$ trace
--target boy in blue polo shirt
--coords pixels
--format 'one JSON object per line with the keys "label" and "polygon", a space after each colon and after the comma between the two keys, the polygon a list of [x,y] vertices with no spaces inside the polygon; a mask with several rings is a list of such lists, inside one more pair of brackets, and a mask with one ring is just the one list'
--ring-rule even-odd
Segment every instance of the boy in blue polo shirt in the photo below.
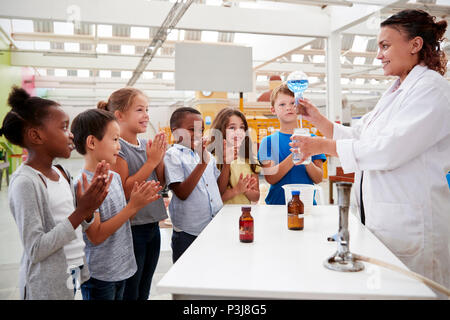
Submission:
{"label": "boy in blue polo shirt", "polygon": [[204,125],[201,113],[195,109],[188,107],[183,107],[174,111],[170,119],[170,126],[176,142],[172,147],[167,150],[164,159],[166,183],[173,194],[169,207],[170,216],[173,225],[172,242],[172,257],[174,264],[223,206],[221,195],[226,189],[229,175],[229,164],[224,164],[222,172],[217,169],[215,157],[205,149],[206,141],[202,138]]}
{"label": "boy in blue polo shirt", "polygon": [[265,200],[267,204],[285,204],[285,200],[284,189],[281,187],[286,184],[316,184],[322,182],[323,172],[323,164],[326,160],[326,156],[323,154],[312,156],[311,163],[307,165],[298,164],[294,165],[289,144],[291,142],[290,138],[295,128],[297,128],[297,117],[294,94],[289,89],[286,84],[283,84],[273,90],[271,96],[271,112],[276,115],[280,122],[280,131],[264,138],[261,142],[258,152],[258,159],[261,163],[266,181],[271,184],[270,188]]}

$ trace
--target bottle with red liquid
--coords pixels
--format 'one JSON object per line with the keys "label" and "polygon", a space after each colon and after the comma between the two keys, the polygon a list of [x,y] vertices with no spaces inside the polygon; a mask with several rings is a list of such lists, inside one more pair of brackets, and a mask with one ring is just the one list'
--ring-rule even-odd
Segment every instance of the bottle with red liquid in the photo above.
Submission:
{"label": "bottle with red liquid", "polygon": [[242,212],[242,214],[239,219],[239,237],[240,241],[245,243],[249,243],[253,242],[254,236],[254,221],[252,216],[251,215],[251,207],[246,206],[248,207],[243,207],[241,208]]}

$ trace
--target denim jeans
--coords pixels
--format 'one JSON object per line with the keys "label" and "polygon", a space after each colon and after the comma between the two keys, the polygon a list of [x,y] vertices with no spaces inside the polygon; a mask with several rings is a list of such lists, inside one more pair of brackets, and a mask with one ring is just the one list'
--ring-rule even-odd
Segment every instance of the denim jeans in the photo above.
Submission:
{"label": "denim jeans", "polygon": [[112,282],[99,280],[94,278],[90,278],[89,280],[85,282],[81,285],[81,289],[83,300],[123,300],[123,294],[125,286],[125,280]]}
{"label": "denim jeans", "polygon": [[172,236],[172,240],[171,244],[172,250],[172,258],[174,264],[178,259],[187,249],[193,242],[197,237],[182,231],[183,232],[179,232],[173,231]]}
{"label": "denim jeans", "polygon": [[124,300],[148,300],[151,287],[152,278],[158,262],[160,251],[160,245],[161,241],[159,225],[157,221],[155,223],[133,226],[131,227],[133,240],[134,252],[137,265],[137,271],[132,277],[126,280],[124,295]]}
{"label": "denim jeans", "polygon": [[80,273],[84,266],[82,264],[81,266],[73,268],[70,269],[70,273],[72,278],[72,282],[74,293],[74,298],[78,289],[80,289]]}

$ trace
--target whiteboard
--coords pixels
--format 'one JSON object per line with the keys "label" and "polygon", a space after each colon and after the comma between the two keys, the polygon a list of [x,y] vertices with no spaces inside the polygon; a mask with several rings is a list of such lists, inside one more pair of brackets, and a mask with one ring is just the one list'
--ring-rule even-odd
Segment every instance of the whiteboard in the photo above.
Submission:
{"label": "whiteboard", "polygon": [[188,90],[211,91],[234,92],[253,92],[252,48],[242,46],[218,44],[207,44],[180,42],[175,44],[175,90]]}

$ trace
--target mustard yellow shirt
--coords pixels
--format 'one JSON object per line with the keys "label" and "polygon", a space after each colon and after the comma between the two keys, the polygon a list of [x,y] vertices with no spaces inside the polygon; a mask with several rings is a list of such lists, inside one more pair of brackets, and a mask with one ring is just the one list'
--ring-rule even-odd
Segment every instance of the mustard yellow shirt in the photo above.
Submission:
{"label": "mustard yellow shirt", "polygon": [[[247,174],[254,174],[251,169],[250,164],[246,163],[244,159],[235,159],[230,165],[230,177],[229,184],[227,188],[230,189],[236,186],[239,180],[240,175],[242,172],[244,179]],[[242,193],[224,202],[224,204],[251,204],[250,200]],[[255,173],[259,173],[261,169],[259,166],[256,166]],[[231,183],[231,187],[229,186]]]}

